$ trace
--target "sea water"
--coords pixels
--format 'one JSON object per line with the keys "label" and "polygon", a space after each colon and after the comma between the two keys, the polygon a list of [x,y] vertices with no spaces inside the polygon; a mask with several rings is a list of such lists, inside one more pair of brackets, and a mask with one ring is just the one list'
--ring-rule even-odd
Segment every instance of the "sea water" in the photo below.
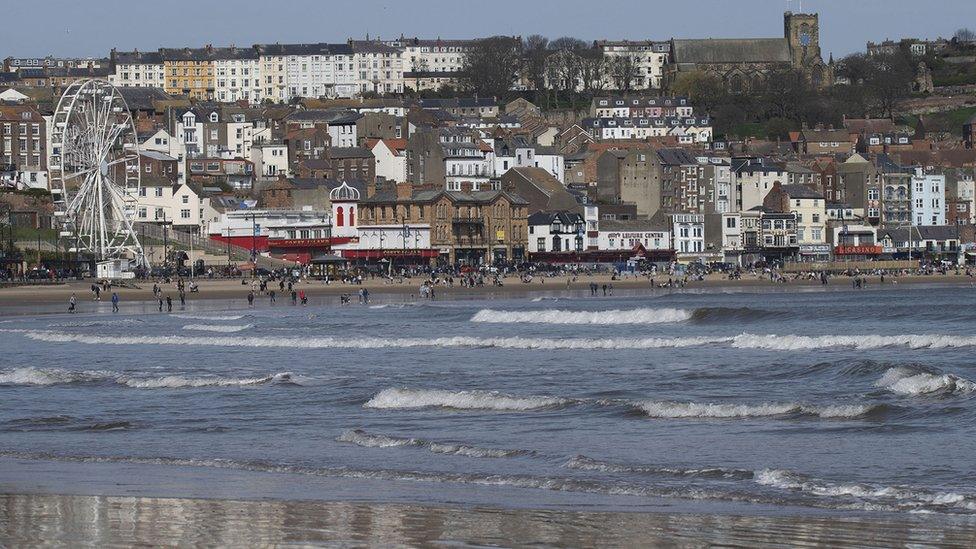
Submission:
{"label": "sea water", "polygon": [[924,513],[928,520],[976,520],[976,439],[976,290],[969,288],[886,288],[881,290],[786,293],[660,293],[639,296],[403,302],[340,307],[279,305],[243,310],[135,315],[53,315],[10,318],[0,325],[0,476],[5,493],[35,493],[368,502],[384,504],[568,509],[574,512],[621,511],[910,517]]}

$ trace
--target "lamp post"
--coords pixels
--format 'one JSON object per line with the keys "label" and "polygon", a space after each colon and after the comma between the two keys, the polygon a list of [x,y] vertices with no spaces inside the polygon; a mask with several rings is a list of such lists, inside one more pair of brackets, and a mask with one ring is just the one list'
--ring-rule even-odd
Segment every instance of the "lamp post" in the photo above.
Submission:
{"label": "lamp post", "polygon": [[165,210],[163,212],[163,222],[164,244],[164,268],[168,268],[168,231]]}

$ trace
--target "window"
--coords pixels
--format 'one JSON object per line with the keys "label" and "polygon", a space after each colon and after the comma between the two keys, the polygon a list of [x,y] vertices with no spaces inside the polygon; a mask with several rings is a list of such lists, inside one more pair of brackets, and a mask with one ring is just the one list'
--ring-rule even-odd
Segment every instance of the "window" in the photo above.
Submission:
{"label": "window", "polygon": [[189,199],[188,195],[184,195],[181,197],[183,205],[184,204],[188,204],[189,203]]}
{"label": "window", "polygon": [[188,219],[191,217],[189,209],[182,209],[181,212],[181,218],[184,219]]}
{"label": "window", "polygon": [[736,218],[732,217],[728,217],[727,219],[726,217],[726,227],[729,228],[736,228]]}
{"label": "window", "polygon": [[163,195],[163,188],[161,187],[156,187],[155,190],[155,196],[158,197],[162,197]]}
{"label": "window", "polygon": [[[537,251],[542,252],[546,251],[545,250],[545,238],[537,238]],[[613,242],[611,239],[611,246],[613,245],[612,242]]]}

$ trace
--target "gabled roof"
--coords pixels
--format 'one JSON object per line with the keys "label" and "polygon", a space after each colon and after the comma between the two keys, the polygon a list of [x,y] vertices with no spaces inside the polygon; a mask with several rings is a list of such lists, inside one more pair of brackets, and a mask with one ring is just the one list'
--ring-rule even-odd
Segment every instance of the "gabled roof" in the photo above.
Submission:
{"label": "gabled roof", "polygon": [[550,225],[558,220],[562,225],[573,225],[584,222],[583,216],[578,213],[569,211],[541,211],[531,214],[528,218],[528,225]]}

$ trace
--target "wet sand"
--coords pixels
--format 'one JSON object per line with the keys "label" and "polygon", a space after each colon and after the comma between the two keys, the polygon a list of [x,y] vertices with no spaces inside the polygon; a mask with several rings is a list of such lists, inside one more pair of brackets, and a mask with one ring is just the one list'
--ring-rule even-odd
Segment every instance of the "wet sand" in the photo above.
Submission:
{"label": "wet sand", "polygon": [[976,533],[965,525],[939,524],[921,517],[908,519],[820,517],[578,512],[538,509],[443,508],[414,505],[295,501],[246,501],[178,498],[17,494],[0,496],[0,546],[100,546],[164,545],[242,547],[290,545],[387,546],[462,546],[653,547],[755,546],[774,547],[817,546],[830,547],[847,546],[870,547],[913,546],[972,547],[976,542]]}

